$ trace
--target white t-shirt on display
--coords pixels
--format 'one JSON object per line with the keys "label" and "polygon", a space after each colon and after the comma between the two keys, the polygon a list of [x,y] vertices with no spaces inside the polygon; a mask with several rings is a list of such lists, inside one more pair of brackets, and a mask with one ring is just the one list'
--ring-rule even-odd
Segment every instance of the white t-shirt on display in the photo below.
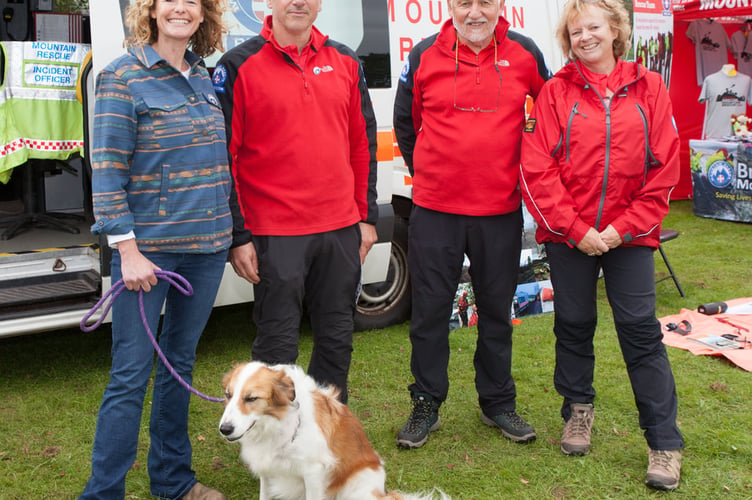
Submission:
{"label": "white t-shirt on display", "polygon": [[706,106],[703,127],[702,139],[716,139],[733,135],[731,120],[731,115],[746,114],[747,103],[752,99],[752,78],[746,75],[737,72],[735,76],[730,76],[723,72],[719,71],[708,76],[704,81],[699,99],[701,103],[705,102]]}

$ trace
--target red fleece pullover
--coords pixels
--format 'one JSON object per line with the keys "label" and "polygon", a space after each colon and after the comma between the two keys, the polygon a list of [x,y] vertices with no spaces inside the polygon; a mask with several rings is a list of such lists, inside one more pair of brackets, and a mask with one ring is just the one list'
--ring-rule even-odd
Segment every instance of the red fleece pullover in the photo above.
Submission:
{"label": "red fleece pullover", "polygon": [[421,207],[452,214],[481,216],[511,213],[520,207],[518,183],[521,138],[525,120],[525,102],[527,94],[535,98],[550,75],[540,51],[531,39],[509,30],[509,23],[501,17],[495,29],[495,40],[477,55],[464,44],[458,44],[452,21],[448,20],[437,34],[422,41],[411,52],[400,79],[395,103],[394,122],[399,147],[413,176],[413,201]]}
{"label": "red fleece pullover", "polygon": [[[377,216],[376,193],[376,123],[363,73],[356,55],[346,46],[330,40],[314,27],[310,43],[299,57],[294,58],[273,39],[270,15],[261,34],[232,49],[222,57],[213,75],[215,90],[222,104],[228,129],[228,143],[237,194],[245,225],[253,234],[282,236],[311,234],[335,230],[363,221],[375,224]],[[238,203],[232,203],[236,222],[234,246],[239,244],[238,237],[247,239],[239,225]]]}

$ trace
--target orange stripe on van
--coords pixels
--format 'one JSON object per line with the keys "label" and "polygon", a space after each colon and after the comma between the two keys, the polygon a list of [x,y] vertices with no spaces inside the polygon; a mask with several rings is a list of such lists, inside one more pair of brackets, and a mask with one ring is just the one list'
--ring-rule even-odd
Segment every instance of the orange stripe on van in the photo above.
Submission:
{"label": "orange stripe on van", "polygon": [[391,161],[394,157],[394,152],[393,131],[379,131],[377,134],[377,161]]}
{"label": "orange stripe on van", "polygon": [[394,152],[394,157],[402,157],[401,151],[399,149],[395,131],[392,128],[392,140]]}
{"label": "orange stripe on van", "polygon": [[396,136],[393,129],[390,131],[381,131],[377,132],[377,161],[390,161],[402,157],[402,155],[398,147]]}

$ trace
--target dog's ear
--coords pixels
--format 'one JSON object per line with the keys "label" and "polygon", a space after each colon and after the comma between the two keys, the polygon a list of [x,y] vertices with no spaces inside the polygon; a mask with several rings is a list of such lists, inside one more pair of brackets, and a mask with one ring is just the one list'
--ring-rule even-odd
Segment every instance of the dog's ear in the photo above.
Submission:
{"label": "dog's ear", "polygon": [[233,374],[234,374],[234,370],[233,370],[224,374],[222,381],[222,388],[226,390],[228,386],[229,385]]}
{"label": "dog's ear", "polygon": [[272,393],[272,402],[276,405],[284,406],[294,401],[296,396],[294,383],[291,378],[281,371],[279,371],[274,382]]}
{"label": "dog's ear", "polygon": [[231,370],[225,373],[222,380],[222,388],[226,390],[230,384],[232,379],[235,375],[237,373],[244,367],[246,363],[242,363],[234,366]]}

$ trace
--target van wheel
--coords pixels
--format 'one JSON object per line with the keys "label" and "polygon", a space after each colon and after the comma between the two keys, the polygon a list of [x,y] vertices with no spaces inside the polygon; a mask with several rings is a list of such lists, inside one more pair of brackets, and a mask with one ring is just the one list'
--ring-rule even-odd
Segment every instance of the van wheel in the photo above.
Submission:
{"label": "van wheel", "polygon": [[382,328],[403,322],[409,319],[411,308],[411,291],[407,257],[407,219],[395,216],[390,262],[386,281],[364,285],[357,305],[355,317],[355,327],[356,331]]}

